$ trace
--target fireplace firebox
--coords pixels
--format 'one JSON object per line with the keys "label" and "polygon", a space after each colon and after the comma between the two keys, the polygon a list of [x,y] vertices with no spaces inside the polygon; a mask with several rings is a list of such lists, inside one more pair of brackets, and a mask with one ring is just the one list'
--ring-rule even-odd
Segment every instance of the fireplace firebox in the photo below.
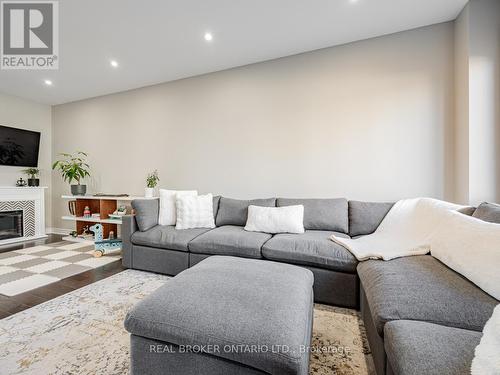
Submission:
{"label": "fireplace firebox", "polygon": [[15,210],[13,211],[0,211],[0,240],[23,237],[23,210]]}

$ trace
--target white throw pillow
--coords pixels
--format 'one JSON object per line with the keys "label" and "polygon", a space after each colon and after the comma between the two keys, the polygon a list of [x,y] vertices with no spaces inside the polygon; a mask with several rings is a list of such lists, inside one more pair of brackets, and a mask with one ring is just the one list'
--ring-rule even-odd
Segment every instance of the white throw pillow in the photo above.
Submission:
{"label": "white throw pillow", "polygon": [[471,375],[500,374],[500,355],[499,357],[500,349],[500,305],[497,305],[494,310],[491,318],[486,323],[483,330],[483,335],[478,346],[475,349],[475,355],[471,367]]}
{"label": "white throw pillow", "polygon": [[213,209],[213,198],[212,194],[208,194],[197,196],[183,195],[178,195],[176,200],[177,212],[177,218],[176,229],[207,228],[215,228],[215,223]]}
{"label": "white throw pillow", "polygon": [[278,233],[294,233],[299,234],[304,232],[303,218],[304,218],[304,205],[298,205],[279,207],[265,207],[250,205],[248,208],[248,216],[245,228],[244,229],[248,231],[269,233],[273,234]]}
{"label": "white throw pillow", "polygon": [[159,192],[160,199],[159,216],[158,225],[176,225],[176,197],[185,195],[190,196],[196,196],[198,191],[178,191],[172,190],[160,189]]}

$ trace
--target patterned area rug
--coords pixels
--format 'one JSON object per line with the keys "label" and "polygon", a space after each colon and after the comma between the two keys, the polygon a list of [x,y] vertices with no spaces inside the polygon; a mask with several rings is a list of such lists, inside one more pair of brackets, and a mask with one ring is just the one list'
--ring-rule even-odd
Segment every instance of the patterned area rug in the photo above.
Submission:
{"label": "patterned area rug", "polygon": [[61,241],[63,242],[54,243],[1,253],[0,254],[0,294],[12,296],[26,292],[74,275],[80,273],[90,270],[121,259],[121,255],[106,256],[98,258],[93,257],[94,245],[87,243],[76,243]]}
{"label": "patterned area rug", "polygon": [[[130,307],[167,281],[167,276],[133,270],[127,270],[120,273],[4,319],[0,321],[0,354],[1,372],[7,374],[129,374],[129,336],[123,327],[124,316]],[[310,374],[335,374],[346,375],[375,374],[361,319],[356,311],[321,305],[315,305],[313,340],[313,352],[311,356]]]}

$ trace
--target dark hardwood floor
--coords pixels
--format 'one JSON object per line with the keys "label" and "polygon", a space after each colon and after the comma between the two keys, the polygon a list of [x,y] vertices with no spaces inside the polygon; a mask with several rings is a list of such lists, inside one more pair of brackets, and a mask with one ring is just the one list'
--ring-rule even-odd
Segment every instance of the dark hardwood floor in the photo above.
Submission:
{"label": "dark hardwood floor", "polygon": [[[45,286],[11,297],[5,296],[0,294],[0,319],[4,318],[59,296],[113,275],[124,270],[120,260],[106,265],[102,267],[84,272]],[[57,242],[61,241],[62,235],[51,235],[46,239],[1,246],[0,253],[11,251],[34,246]]]}

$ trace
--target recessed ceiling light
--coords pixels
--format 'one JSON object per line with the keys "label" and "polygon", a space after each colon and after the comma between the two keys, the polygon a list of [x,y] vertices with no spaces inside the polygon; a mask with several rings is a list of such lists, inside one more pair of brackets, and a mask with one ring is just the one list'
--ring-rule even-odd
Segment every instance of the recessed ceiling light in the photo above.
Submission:
{"label": "recessed ceiling light", "polygon": [[54,83],[50,80],[46,79],[47,80],[44,80],[45,85],[50,86]]}
{"label": "recessed ceiling light", "polygon": [[349,2],[353,4],[358,2],[360,0],[348,0],[351,1]]}
{"label": "recessed ceiling light", "polygon": [[110,64],[113,68],[117,68],[119,65],[117,61],[116,60],[112,60],[111,59]]}
{"label": "recessed ceiling light", "polygon": [[212,41],[213,37],[213,35],[211,33],[207,32],[206,34],[205,32],[204,39],[207,41]]}

